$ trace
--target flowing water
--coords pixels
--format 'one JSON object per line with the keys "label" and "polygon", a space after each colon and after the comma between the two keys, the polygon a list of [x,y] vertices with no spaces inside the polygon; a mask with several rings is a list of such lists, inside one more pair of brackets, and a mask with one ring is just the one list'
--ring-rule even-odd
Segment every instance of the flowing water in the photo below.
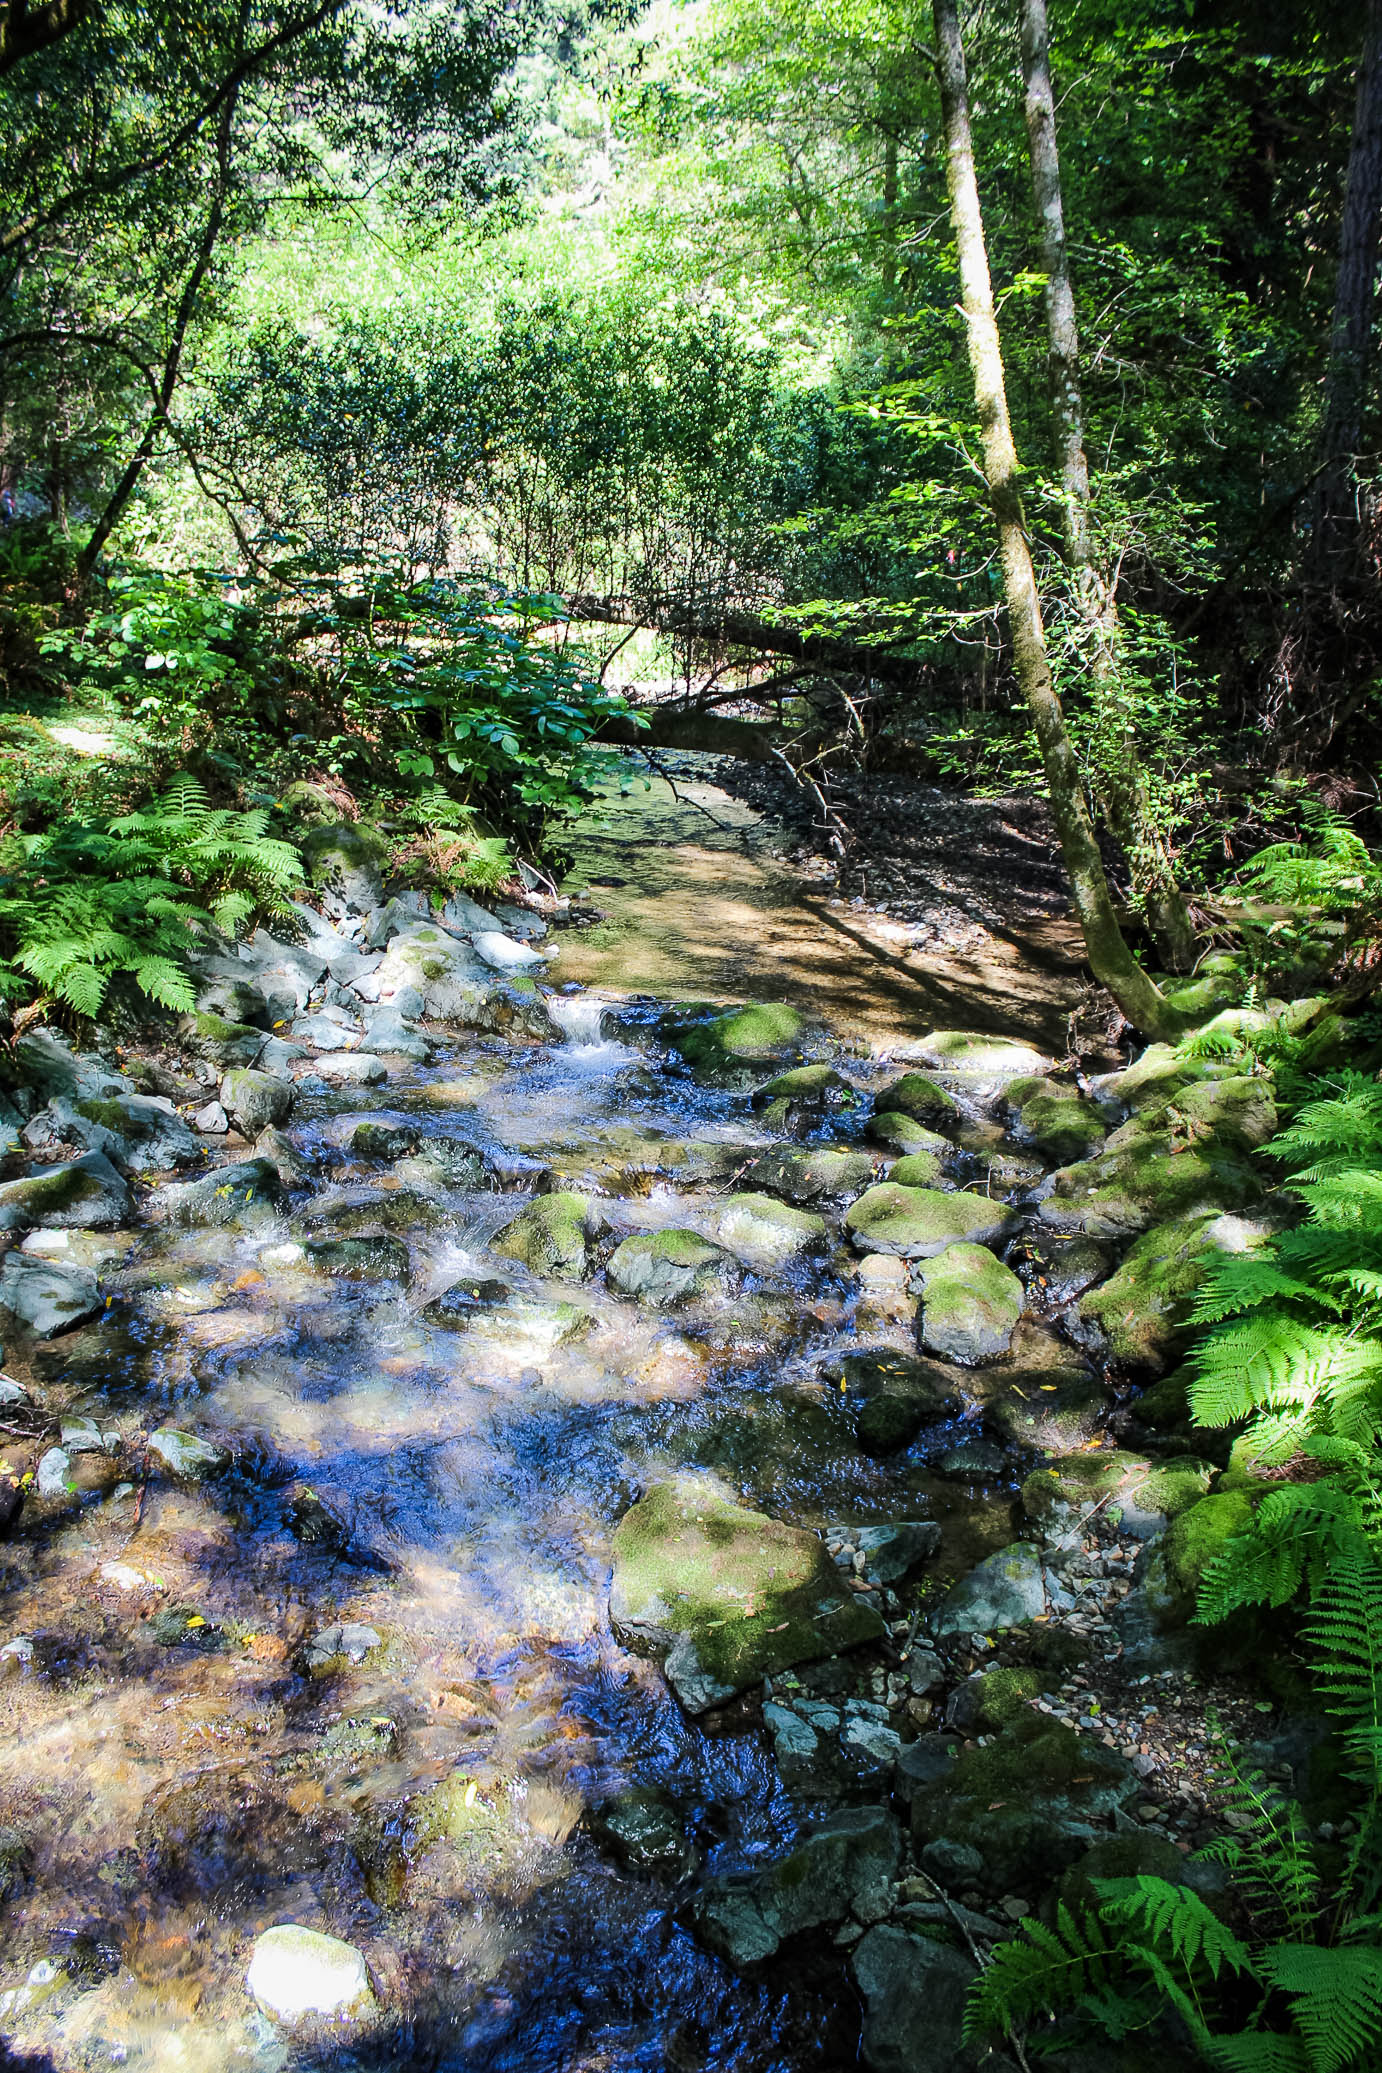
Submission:
{"label": "flowing water", "polygon": [[[681,1318],[639,1308],[603,1285],[546,1283],[488,1247],[497,1229],[550,1180],[596,1189],[607,1237],[673,1224],[713,1232],[717,1195],[678,1146],[733,1147],[729,1165],[768,1139],[747,1099],[670,1071],[637,1008],[614,1023],[597,996],[576,992],[553,1007],[566,1040],[546,1047],[465,1036],[379,1089],[302,1101],[290,1132],[307,1165],[286,1209],[255,1229],[72,1235],[68,1256],[97,1266],[111,1300],[104,1320],[10,1363],[56,1418],[94,1420],[96,1443],[73,1456],[72,1492],[33,1507],[30,1526],[3,1549],[0,1675],[0,1876],[9,1879],[0,2028],[36,2065],[275,2070],[323,2063],[259,2016],[243,1987],[253,1937],[288,1920],[348,1938],[366,1954],[387,2014],[339,2063],[520,2073],[628,2073],[645,2068],[801,2069],[854,2064],[859,2014],[841,1954],[743,1980],[697,1945],[679,1915],[688,1877],[779,1853],[815,1809],[785,1792],[763,1735],[748,1716],[694,1725],[670,1697],[658,1668],[621,1648],[607,1622],[610,1534],[634,1496],[662,1473],[691,1466],[796,1524],[940,1516],[953,1564],[1008,1539],[1004,1495],[936,1481],[917,1449],[883,1465],[859,1453],[829,1355],[862,1342],[906,1345],[902,1323],[865,1315],[847,1250],[748,1278],[740,1294]],[[407,1244],[409,1280],[312,1272],[303,1240],[382,1231]],[[660,1862],[628,1863],[611,1850],[600,1811],[634,1788],[655,1789],[674,1840]],[[232,1466],[194,1486],[149,1473],[142,1435],[167,1422],[224,1442]],[[364,1118],[412,1131],[418,1144],[390,1161],[357,1158],[350,1138]],[[424,1314],[431,1297],[462,1282],[489,1283],[460,1330]],[[866,1091],[884,1067],[856,1049],[842,1067]],[[848,1117],[814,1134],[858,1135]]]}

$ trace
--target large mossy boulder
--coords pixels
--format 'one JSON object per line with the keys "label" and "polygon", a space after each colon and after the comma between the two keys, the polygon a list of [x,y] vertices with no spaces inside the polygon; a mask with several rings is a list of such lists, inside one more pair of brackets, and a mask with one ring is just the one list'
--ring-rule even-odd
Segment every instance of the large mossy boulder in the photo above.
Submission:
{"label": "large mossy boulder", "polygon": [[755,1107],[768,1107],[780,1101],[804,1110],[821,1110],[846,1106],[857,1097],[842,1076],[829,1063],[812,1063],[791,1068],[775,1075],[755,1091],[752,1102]]}
{"label": "large mossy boulder", "polygon": [[903,1186],[891,1181],[872,1186],[846,1212],[845,1223],[853,1242],[859,1251],[919,1259],[932,1257],[962,1240],[985,1245],[1002,1236],[1011,1221],[1010,1212],[1002,1205],[975,1194]]}
{"label": "large mossy boulder", "polygon": [[919,1039],[914,1052],[923,1062],[946,1071],[1003,1085],[1020,1075],[1044,1075],[1052,1070],[1053,1061],[1023,1040],[980,1032],[935,1030]]}
{"label": "large mossy boulder", "polygon": [[569,1281],[581,1280],[587,1269],[590,1245],[600,1230],[600,1220],[587,1196],[562,1190],[536,1199],[505,1226],[491,1242],[491,1249],[504,1256],[518,1260],[543,1276]]}
{"label": "large mossy boulder", "polygon": [[383,872],[389,857],[387,842],[377,831],[362,822],[309,827],[299,839],[313,885],[321,897],[324,909],[335,918],[368,914],[382,903],[383,895]]}
{"label": "large mossy boulder", "polygon": [[1083,1856],[1111,1816],[1139,1792],[1139,1780],[1129,1764],[1098,1741],[1025,1707],[987,1745],[965,1747],[939,1782],[912,1794],[912,1836],[921,1845],[938,1838],[976,1850],[983,1865],[983,1881],[996,1895],[1040,1891]]}
{"label": "large mossy boulder", "polygon": [[1017,1276],[982,1245],[960,1242],[921,1264],[915,1273],[923,1291],[919,1324],[924,1350],[943,1359],[970,1366],[1000,1357],[1008,1351],[1025,1303],[1023,1287]]}
{"label": "large mossy boulder", "polygon": [[614,1537],[610,1618],[616,1633],[630,1646],[665,1655],[665,1673],[688,1713],[702,1713],[796,1664],[815,1661],[883,1637],[881,1617],[847,1589],[817,1536],[740,1506],[700,1478],[685,1476],[657,1484],[622,1518]]}
{"label": "large mossy boulder", "polygon": [[1193,1302],[1211,1265],[1219,1258],[1251,1251],[1271,1237],[1273,1227],[1267,1222],[1226,1212],[1196,1214],[1156,1225],[1135,1241],[1118,1269],[1106,1282],[1080,1296],[1071,1319],[1072,1335],[1126,1368],[1156,1369],[1179,1357],[1189,1336],[1188,1321]]}
{"label": "large mossy boulder", "polygon": [[718,1220],[717,1233],[720,1243],[748,1266],[768,1270],[780,1267],[804,1253],[823,1250],[827,1242],[827,1229],[824,1219],[810,1212],[783,1204],[768,1194],[736,1193],[727,1198]]}
{"label": "large mossy boulder", "polygon": [[38,1169],[16,1180],[0,1184],[0,1230],[19,1233],[37,1227],[103,1230],[121,1227],[132,1215],[129,1185],[105,1155],[97,1150],[71,1161]]}
{"label": "large mossy boulder", "polygon": [[1054,1231],[1127,1238],[1172,1219],[1215,1211],[1240,1209],[1261,1193],[1261,1180],[1238,1152],[1222,1147],[1212,1137],[1191,1142],[1167,1132],[1137,1135],[1091,1159],[1056,1171],[1050,1195],[1040,1204],[1040,1219]]}
{"label": "large mossy boulder", "polygon": [[931,1185],[941,1176],[943,1158],[954,1149],[947,1141],[903,1112],[883,1111],[870,1116],[864,1128],[868,1139],[882,1150],[908,1162],[914,1169],[913,1185]]}
{"label": "large mossy boulder", "polygon": [[610,1258],[607,1272],[610,1285],[621,1294],[659,1308],[672,1308],[701,1297],[727,1292],[737,1284],[740,1264],[730,1252],[693,1231],[674,1228],[634,1235],[622,1241]]}
{"label": "large mossy boulder", "polygon": [[1151,1557],[1145,1582],[1148,1606],[1159,1626],[1173,1628],[1185,1625],[1194,1614],[1199,1589],[1208,1568],[1235,1537],[1250,1530],[1254,1509],[1248,1497],[1239,1490],[1210,1494],[1180,1513]]}
{"label": "large mossy boulder", "polygon": [[1222,1059],[1186,1057],[1179,1048],[1163,1042],[1148,1046],[1131,1065],[1119,1071],[1102,1076],[1093,1083],[1097,1094],[1120,1110],[1138,1111],[1174,1099],[1181,1091],[1193,1085],[1238,1076],[1235,1065]]}
{"label": "large mossy boulder", "polygon": [[1169,1099],[1147,1102],[1109,1138],[1108,1148],[1115,1151],[1140,1135],[1166,1132],[1195,1143],[1211,1136],[1220,1146],[1243,1152],[1260,1148],[1276,1134],[1279,1120],[1272,1079],[1266,1075],[1240,1075],[1190,1082]]}
{"label": "large mossy boulder", "polygon": [[660,1023],[660,1032],[667,1043],[698,1076],[712,1081],[738,1084],[760,1077],[765,1066],[799,1055],[805,1023],[799,1011],[785,1003],[752,1003],[725,1012],[682,1016],[675,1009]]}
{"label": "large mossy boulder", "polygon": [[1050,1091],[1029,1098],[1020,1109],[1015,1133],[1020,1142],[1029,1144],[1051,1160],[1066,1164],[1085,1158],[1101,1147],[1108,1132],[1107,1119],[1094,1103],[1079,1094]]}
{"label": "large mossy boulder", "polygon": [[749,1188],[766,1191],[794,1203],[830,1202],[856,1196],[872,1182],[876,1168],[874,1156],[865,1151],[840,1147],[824,1146],[775,1149],[753,1159],[744,1169],[742,1178]]}
{"label": "large mossy boulder", "polygon": [[186,1050],[225,1071],[237,1067],[254,1065],[265,1045],[266,1035],[264,1029],[229,1019],[217,1013],[196,1011],[183,1016],[178,1025],[179,1039]]}
{"label": "large mossy boulder", "polygon": [[[943,1152],[931,1146],[910,1149],[897,1159],[888,1172],[887,1179],[893,1185],[915,1188],[935,1188],[945,1192],[953,1192],[955,1184],[945,1177],[945,1157],[954,1149],[942,1140]],[[873,1123],[884,1123],[899,1119],[881,1117],[873,1119]],[[921,1126],[908,1124],[911,1131],[919,1130]]]}
{"label": "large mossy boulder", "polygon": [[1112,1397],[1102,1384],[1084,1369],[1067,1369],[1002,1371],[985,1400],[985,1419],[1007,1443],[1061,1455],[1087,1445],[1099,1433],[1111,1409]]}
{"label": "large mossy boulder", "polygon": [[188,1168],[199,1163],[204,1154],[204,1146],[167,1097],[126,1094],[103,1098],[79,1098],[71,1104],[54,1103],[55,1116],[69,1107],[93,1126],[114,1133],[120,1144],[120,1161],[134,1174],[156,1173]]}

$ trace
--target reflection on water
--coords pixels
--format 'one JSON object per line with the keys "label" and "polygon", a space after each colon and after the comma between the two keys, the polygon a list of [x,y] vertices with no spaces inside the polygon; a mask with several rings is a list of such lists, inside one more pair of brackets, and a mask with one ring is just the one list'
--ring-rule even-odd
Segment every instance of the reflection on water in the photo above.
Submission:
{"label": "reflection on water", "polygon": [[[616,1298],[602,1283],[547,1283],[488,1246],[535,1189],[581,1177],[600,1194],[606,1239],[673,1223],[714,1231],[715,1192],[648,1174],[649,1148],[765,1142],[746,1102],[673,1077],[588,994],[555,1002],[565,1045],[521,1050],[481,1041],[392,1080],[367,1110],[333,1095],[302,1112],[292,1134],[316,1175],[274,1227],[253,1233],[145,1231],[103,1268],[114,1303],[106,1322],[39,1351],[31,1378],[56,1414],[120,1431],[120,1453],[77,1456],[76,1489],[4,1553],[3,1639],[24,1636],[30,1649],[0,1659],[0,1873],[11,1885],[1,1988],[23,1990],[0,2021],[55,2064],[265,2072],[320,2063],[262,2021],[242,1988],[251,1941],[268,1924],[291,1920],[347,1938],[365,1951],[388,2016],[342,2064],[627,2073],[643,2068],[799,2069],[852,2063],[858,2019],[841,1958],[744,1981],[699,1948],[679,1923],[677,1876],[781,1849],[812,1809],[787,1798],[760,1733],[689,1726],[655,1670],[613,1641],[606,1616],[611,1527],[650,1478],[690,1463],[798,1522],[965,1512],[965,1492],[929,1481],[919,1456],[884,1465],[857,1453],[839,1387],[821,1377],[821,1351],[851,1340],[857,1288],[839,1252],[750,1278],[735,1301],[671,1320]],[[621,1863],[599,1839],[597,1809],[634,1786],[665,1794],[681,1839],[673,1869]],[[232,1466],[199,1485],[154,1476],[137,1435],[169,1419],[224,1444]],[[411,1280],[322,1274],[305,1243],[346,1235],[402,1238]],[[389,1163],[356,1158],[350,1140],[364,1114],[412,1132],[415,1146]],[[460,1281],[483,1291],[458,1327],[427,1307]],[[378,1645],[326,1655],[320,1638],[347,1622],[373,1631]]]}

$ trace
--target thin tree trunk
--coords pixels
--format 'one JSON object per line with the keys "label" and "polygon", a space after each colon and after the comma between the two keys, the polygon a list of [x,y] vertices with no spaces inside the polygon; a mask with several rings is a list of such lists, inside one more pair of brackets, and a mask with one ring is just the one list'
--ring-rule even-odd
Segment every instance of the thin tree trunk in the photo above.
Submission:
{"label": "thin tree trunk", "polygon": [[1072,746],[1051,671],[1035,574],[1028,544],[974,163],[965,61],[956,0],[933,0],[951,218],[959,257],[963,312],[980,426],[985,473],[998,532],[1016,672],[1030,710],[1044,766],[1052,810],[1092,968],[1132,1025],[1155,1039],[1177,1033],[1181,1020],[1132,956],[1117,921]]}
{"label": "thin tree trunk", "polygon": [[1382,214],[1382,0],[1369,0],[1358,74],[1355,112],[1346,182],[1319,454],[1322,469],[1316,485],[1309,559],[1320,572],[1352,562],[1357,529],[1355,467],[1362,441],[1365,398],[1373,338],[1376,282]]}
{"label": "thin tree trunk", "polygon": [[[1021,0],[1021,41],[1029,156],[1045,289],[1054,456],[1060,486],[1064,551],[1087,640],[1095,704],[1108,713],[1117,703],[1117,609],[1110,582],[1096,563],[1090,521],[1090,480],[1084,440],[1079,331],[1064,220],[1062,187],[1051,74],[1046,0]],[[1103,773],[1110,822],[1129,859],[1135,884],[1163,962],[1173,971],[1188,970],[1195,960],[1195,934],[1166,851],[1154,828],[1133,737],[1125,727],[1122,752]]]}
{"label": "thin tree trunk", "polygon": [[897,270],[897,212],[899,196],[899,156],[897,138],[890,135],[885,139],[882,200],[883,204],[883,233],[884,247],[881,273],[883,288],[890,294],[895,287]]}

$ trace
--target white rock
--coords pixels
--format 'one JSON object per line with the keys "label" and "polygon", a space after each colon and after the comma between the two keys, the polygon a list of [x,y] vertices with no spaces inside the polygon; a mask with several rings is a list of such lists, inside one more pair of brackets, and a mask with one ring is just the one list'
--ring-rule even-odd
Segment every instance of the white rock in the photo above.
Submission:
{"label": "white rock", "polygon": [[291,2024],[312,2016],[333,2018],[358,2017],[372,2013],[376,2006],[364,1957],[357,1948],[341,1940],[291,1923],[269,1929],[257,1938],[246,1978],[247,1989],[263,2013],[276,2021]]}
{"label": "white rock", "polygon": [[502,972],[525,971],[545,965],[545,960],[540,953],[497,930],[483,930],[475,933],[471,939],[476,953],[491,968]]}
{"label": "white rock", "polygon": [[69,1249],[70,1239],[67,1230],[38,1230],[29,1233],[22,1242],[20,1249],[26,1254],[50,1258],[63,1256]]}
{"label": "white rock", "polygon": [[341,1052],[322,1056],[314,1061],[314,1075],[332,1083],[374,1085],[387,1079],[387,1069],[377,1056],[362,1052]]}
{"label": "white rock", "polygon": [[205,1134],[226,1134],[229,1129],[229,1121],[224,1108],[219,1101],[211,1101],[194,1114],[192,1121],[195,1129]]}
{"label": "white rock", "polygon": [[57,1496],[66,1493],[72,1464],[70,1454],[60,1446],[47,1449],[38,1462],[36,1481],[40,1496]]}

